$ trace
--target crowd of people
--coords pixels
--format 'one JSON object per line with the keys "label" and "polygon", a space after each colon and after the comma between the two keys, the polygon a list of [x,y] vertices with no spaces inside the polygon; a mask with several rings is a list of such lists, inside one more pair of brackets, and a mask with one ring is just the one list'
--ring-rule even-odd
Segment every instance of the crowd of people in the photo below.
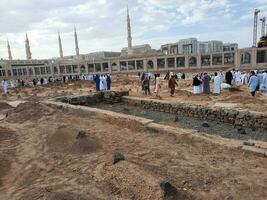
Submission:
{"label": "crowd of people", "polygon": [[7,93],[7,91],[10,87],[10,89],[25,87],[26,86],[31,87],[42,86],[46,85],[50,83],[66,83],[80,80],[93,81],[95,82],[96,86],[96,91],[105,90],[110,90],[111,86],[111,77],[109,74],[103,75],[96,75],[89,74],[85,75],[71,75],[67,76],[51,77],[45,77],[35,78],[31,80],[27,79],[24,80],[20,79],[13,80],[13,79],[8,80],[4,79],[3,79],[1,84],[2,88],[2,94],[4,97]]}
{"label": "crowd of people", "polygon": [[[160,96],[161,82],[160,73],[155,73],[153,77],[153,74],[150,72],[144,72],[140,73],[140,71],[138,74],[139,78],[143,93],[146,95],[151,95],[150,84],[151,79],[154,77],[154,92],[156,96],[156,97],[161,98]],[[176,74],[175,74],[169,71],[168,71],[164,78],[164,80],[168,80],[169,82],[169,86],[171,93],[172,98],[174,96],[175,88],[178,84],[177,84],[176,80],[181,79],[181,80],[185,80],[185,73],[178,72],[180,73]]]}
{"label": "crowd of people", "polygon": [[221,70],[219,73],[215,72],[214,74],[210,75],[206,73],[202,73],[198,74],[193,77],[193,93],[196,94],[204,93],[206,94],[210,94],[210,82],[213,81],[214,85],[213,90],[213,94],[215,95],[219,95],[221,91],[221,90],[226,89],[232,88],[233,86],[234,85],[239,86],[244,85],[248,85],[249,90],[252,96],[255,96],[257,90],[258,91],[262,92],[262,94],[267,95],[267,71],[252,71],[249,73],[233,69],[233,70],[228,71],[224,74]]}
{"label": "crowd of people", "polygon": [[[213,74],[204,73],[200,73],[194,76],[193,77],[193,93],[196,94],[202,94],[200,93],[208,94],[212,93],[216,96],[220,94],[222,90],[231,88],[235,86],[247,85],[252,96],[255,96],[256,92],[259,91],[263,94],[267,96],[267,71],[251,71],[250,73],[246,72],[242,72],[238,70],[233,69],[225,72],[220,71]],[[177,80],[185,80],[185,74],[182,72],[175,74],[172,72],[168,71],[163,79],[168,81],[168,85],[171,97],[174,97],[175,89],[178,85]],[[150,82],[153,77],[152,73],[148,72],[138,73],[139,78],[143,93],[143,94],[147,95],[151,95]],[[156,97],[160,97],[160,91],[161,85],[160,74],[154,74],[154,93],[156,93]],[[211,93],[211,89],[210,85],[213,81],[213,90]]]}

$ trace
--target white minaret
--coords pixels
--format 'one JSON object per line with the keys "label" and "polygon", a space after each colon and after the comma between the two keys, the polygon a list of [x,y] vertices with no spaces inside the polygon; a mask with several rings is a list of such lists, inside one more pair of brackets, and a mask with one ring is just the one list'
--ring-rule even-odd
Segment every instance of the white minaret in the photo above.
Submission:
{"label": "white minaret", "polygon": [[26,59],[28,60],[32,59],[32,54],[31,53],[30,46],[27,33],[26,34],[25,46],[26,52]]}
{"label": "white minaret", "polygon": [[61,39],[59,31],[58,33],[58,38],[59,46],[59,50],[60,58],[63,59],[63,51]]}
{"label": "white minaret", "polygon": [[79,52],[78,39],[75,25],[74,27],[74,31],[75,43],[76,56],[79,56]]}
{"label": "white minaret", "polygon": [[128,39],[127,37],[128,41],[128,48],[132,48],[132,42],[131,29],[131,25],[129,13],[128,4],[127,6],[127,25]]}
{"label": "white minaret", "polygon": [[12,55],[10,45],[8,39],[7,42],[8,54],[9,60],[12,60]]}

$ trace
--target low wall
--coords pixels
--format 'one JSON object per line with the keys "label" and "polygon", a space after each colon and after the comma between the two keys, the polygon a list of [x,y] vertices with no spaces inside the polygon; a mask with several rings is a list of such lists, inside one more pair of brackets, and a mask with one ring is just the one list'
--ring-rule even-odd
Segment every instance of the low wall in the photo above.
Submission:
{"label": "low wall", "polygon": [[267,113],[262,113],[250,111],[243,111],[239,110],[229,109],[218,107],[211,107],[192,104],[184,103],[175,103],[166,101],[158,100],[149,100],[131,97],[122,97],[122,101],[128,104],[135,106],[139,106],[144,109],[164,112],[169,113],[206,120],[219,121],[217,122],[229,123],[238,126],[253,128],[260,128],[267,129]]}
{"label": "low wall", "polygon": [[117,92],[113,91],[100,91],[102,92],[98,92],[87,95],[73,96],[68,96],[60,97],[53,99],[54,101],[59,102],[68,103],[74,105],[84,105],[89,106],[94,104],[103,102],[106,103],[112,104],[121,102],[123,96],[128,96],[130,92],[126,91],[121,91]]}

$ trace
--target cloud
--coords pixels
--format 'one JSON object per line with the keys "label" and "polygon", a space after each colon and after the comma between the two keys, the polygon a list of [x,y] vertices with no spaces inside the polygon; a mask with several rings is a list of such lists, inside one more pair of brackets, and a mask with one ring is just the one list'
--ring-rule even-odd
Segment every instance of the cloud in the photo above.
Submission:
{"label": "cloud", "polygon": [[[1,16],[0,20],[1,24],[0,29],[0,49],[1,57],[7,58],[6,39],[9,39],[14,58],[25,58],[25,51],[24,46],[25,36],[25,32],[28,32],[33,58],[48,58],[58,56],[58,51],[57,32],[60,31],[65,55],[71,55],[75,53],[74,46],[73,28],[75,23],[77,28],[80,48],[80,53],[86,53],[103,50],[108,50],[119,51],[127,45],[126,12],[126,2],[123,0],[114,0],[110,1],[104,0],[77,0],[73,1],[65,0],[1,0],[2,5],[8,5],[8,9],[5,7],[0,7]],[[177,42],[180,38],[197,37],[201,40],[215,39],[230,42],[238,42],[242,48],[251,45],[253,18],[253,12],[255,8],[259,8],[263,11],[259,14],[262,16],[266,15],[267,2],[264,0],[254,0],[256,1],[242,0],[238,1],[232,0],[192,0],[188,1],[180,0],[133,0],[129,2],[132,27],[133,39],[134,44],[150,43],[154,48],[159,48],[161,44],[169,42]]]}

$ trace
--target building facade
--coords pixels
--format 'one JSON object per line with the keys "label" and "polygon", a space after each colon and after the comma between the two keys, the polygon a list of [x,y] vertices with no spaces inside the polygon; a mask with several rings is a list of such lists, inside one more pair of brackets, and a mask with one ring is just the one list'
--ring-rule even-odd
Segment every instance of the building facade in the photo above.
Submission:
{"label": "building facade", "polygon": [[33,60],[0,60],[0,79],[12,79],[23,78],[28,79],[36,77],[54,77],[66,75],[96,74],[107,73],[115,74],[118,73],[134,73],[144,71],[158,72],[170,70],[173,71],[183,71],[196,69],[209,70],[209,69],[220,70],[234,68],[241,69],[267,69],[267,47],[263,48],[253,48],[239,49],[235,51],[210,53],[198,54],[183,54],[185,55],[176,54],[172,55],[156,54],[121,57],[105,58],[92,60],[78,58],[69,60],[61,59]]}
{"label": "building facade", "polygon": [[207,41],[199,41],[195,38],[190,38],[186,39],[183,39],[176,43],[162,45],[161,47],[161,51],[164,55],[181,54],[188,54],[205,53],[209,53],[227,51],[234,51],[238,49],[238,44],[234,43],[228,43],[224,44],[222,43],[224,42],[215,40]]}

